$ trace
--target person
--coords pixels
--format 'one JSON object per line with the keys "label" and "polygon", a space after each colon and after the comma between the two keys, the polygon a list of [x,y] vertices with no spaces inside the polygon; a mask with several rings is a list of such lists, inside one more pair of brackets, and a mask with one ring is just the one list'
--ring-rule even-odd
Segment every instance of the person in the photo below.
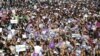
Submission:
{"label": "person", "polygon": [[42,56],[43,54],[42,55],[43,49],[40,44],[40,41],[36,41],[36,45],[34,47],[34,52],[33,56]]}

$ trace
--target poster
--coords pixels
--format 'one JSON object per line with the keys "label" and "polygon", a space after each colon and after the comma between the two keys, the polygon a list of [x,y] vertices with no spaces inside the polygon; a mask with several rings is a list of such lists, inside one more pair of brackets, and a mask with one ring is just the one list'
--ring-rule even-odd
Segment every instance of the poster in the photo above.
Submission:
{"label": "poster", "polygon": [[9,23],[13,23],[17,24],[18,22],[18,20],[13,19],[9,21],[11,22]]}
{"label": "poster", "polygon": [[80,38],[82,36],[79,34],[72,34],[72,37]]}
{"label": "poster", "polygon": [[24,45],[16,45],[16,52],[26,51],[26,46]]}

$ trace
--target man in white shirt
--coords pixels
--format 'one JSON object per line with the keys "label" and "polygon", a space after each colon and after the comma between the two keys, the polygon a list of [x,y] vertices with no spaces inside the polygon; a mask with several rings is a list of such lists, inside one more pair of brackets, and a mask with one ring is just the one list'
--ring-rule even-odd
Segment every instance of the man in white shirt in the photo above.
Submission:
{"label": "man in white shirt", "polygon": [[34,53],[40,55],[38,56],[42,56],[42,52],[43,50],[41,46],[40,45],[40,41],[36,41],[36,46],[34,46]]}

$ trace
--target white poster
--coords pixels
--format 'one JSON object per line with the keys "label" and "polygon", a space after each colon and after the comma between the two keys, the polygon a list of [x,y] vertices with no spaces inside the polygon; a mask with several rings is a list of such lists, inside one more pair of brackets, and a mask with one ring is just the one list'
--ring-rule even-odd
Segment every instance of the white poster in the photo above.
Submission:
{"label": "white poster", "polygon": [[24,45],[16,45],[16,52],[26,51],[26,46]]}
{"label": "white poster", "polygon": [[13,23],[17,24],[18,22],[18,20],[10,20],[11,23]]}
{"label": "white poster", "polygon": [[79,34],[72,34],[72,37],[77,37],[75,38],[80,37],[82,36]]}

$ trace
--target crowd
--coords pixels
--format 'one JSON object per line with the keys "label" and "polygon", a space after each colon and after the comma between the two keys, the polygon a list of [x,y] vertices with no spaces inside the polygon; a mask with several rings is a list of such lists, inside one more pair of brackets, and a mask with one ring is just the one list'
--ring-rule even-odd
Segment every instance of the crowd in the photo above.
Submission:
{"label": "crowd", "polygon": [[[60,2],[58,3],[54,3],[50,4],[46,3],[37,3],[33,5],[32,3],[32,6],[29,2],[30,5],[25,6],[16,6],[17,3],[13,3],[13,5],[9,5],[7,8],[6,5],[2,5],[0,9],[0,56],[100,56],[100,1],[95,0],[91,0],[81,1],[75,0],[75,1],[70,0],[65,3]],[[5,4],[3,3],[1,2],[1,4]],[[24,3],[22,4],[24,5]]]}

